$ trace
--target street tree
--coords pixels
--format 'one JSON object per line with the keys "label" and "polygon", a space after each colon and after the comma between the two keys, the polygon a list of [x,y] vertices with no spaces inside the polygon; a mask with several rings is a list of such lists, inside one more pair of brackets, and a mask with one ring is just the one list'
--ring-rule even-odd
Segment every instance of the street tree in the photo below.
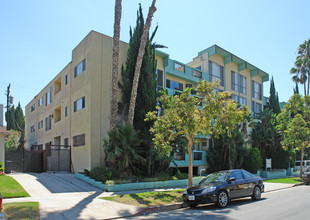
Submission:
{"label": "street tree", "polygon": [[[197,96],[191,95],[191,88],[187,88],[179,95],[170,96],[165,93],[159,98],[160,106],[157,106],[157,111],[148,112],[146,120],[155,120],[154,124],[150,131],[154,134],[153,142],[159,155],[168,155],[171,151],[171,143],[177,136],[182,135],[187,139],[187,152],[189,156],[188,183],[188,187],[192,186],[193,168],[192,147],[195,142],[197,135],[213,135],[217,137],[225,132],[229,137],[236,125],[242,122],[249,113],[247,107],[243,106],[240,109],[237,102],[231,99],[231,93],[227,92],[215,92],[214,88],[219,86],[218,82],[214,83],[205,81],[199,81],[195,89],[197,92]],[[160,109],[160,114],[158,117],[158,112]]]}
{"label": "street tree", "polygon": [[[283,141],[281,143],[283,147],[297,151],[300,151],[301,155],[301,164],[303,164],[304,153],[305,149],[310,147],[310,127],[309,129],[310,121],[310,109],[309,111],[310,97],[308,96],[302,97],[298,94],[294,94],[290,99],[284,106],[283,110],[277,117],[279,124],[279,129],[282,133],[283,137]],[[302,175],[302,166],[300,166],[300,178]]]}
{"label": "street tree", "polygon": [[273,112],[273,113],[278,114],[279,114],[281,110],[280,107],[278,99],[278,94],[275,89],[275,86],[273,76],[270,81],[270,91],[269,100],[267,104],[267,108]]}

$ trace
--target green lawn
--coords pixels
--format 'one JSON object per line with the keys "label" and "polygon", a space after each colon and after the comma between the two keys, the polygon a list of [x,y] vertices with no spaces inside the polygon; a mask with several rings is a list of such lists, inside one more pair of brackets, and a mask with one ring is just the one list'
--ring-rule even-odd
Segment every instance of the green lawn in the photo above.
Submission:
{"label": "green lawn", "polygon": [[39,212],[39,203],[37,202],[24,202],[20,203],[7,203],[3,204],[3,212],[4,212],[8,215],[8,219],[13,219],[34,220],[38,220],[40,219]]}
{"label": "green lawn", "polygon": [[179,202],[182,202],[182,195],[184,191],[185,190],[174,190],[170,191],[167,191],[149,192],[130,194],[113,196],[111,197],[101,197],[101,199],[103,199],[121,203],[143,207],[154,206],[172,204]]}
{"label": "green lawn", "polygon": [[0,175],[0,191],[4,199],[5,198],[9,198],[24,197],[28,197],[30,196],[16,180],[11,177],[2,175]]}
{"label": "green lawn", "polygon": [[303,182],[303,180],[301,178],[297,177],[293,177],[289,178],[285,178],[277,179],[266,180],[263,182],[279,183],[297,184],[298,183]]}

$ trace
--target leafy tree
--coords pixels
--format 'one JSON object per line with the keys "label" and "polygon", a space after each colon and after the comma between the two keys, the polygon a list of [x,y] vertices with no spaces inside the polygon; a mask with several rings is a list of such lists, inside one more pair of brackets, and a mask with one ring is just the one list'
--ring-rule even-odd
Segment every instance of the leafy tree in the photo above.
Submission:
{"label": "leafy tree", "polygon": [[145,162],[145,159],[138,154],[140,153],[136,148],[140,145],[141,141],[138,137],[137,133],[131,125],[124,123],[121,125],[117,125],[114,129],[109,131],[108,134],[110,142],[104,138],[104,150],[107,156],[107,160],[110,164],[111,168],[115,169],[121,172],[131,175],[139,170],[138,166],[141,162]]}
{"label": "leafy tree", "polygon": [[298,56],[297,56],[295,61],[294,66],[291,70],[290,73],[295,75],[291,78],[295,83],[299,83],[303,85],[304,85],[304,96],[309,95],[310,77],[310,39],[304,41],[304,43],[299,46],[298,51]]}
{"label": "leafy tree", "polygon": [[253,129],[251,133],[251,142],[253,147],[257,147],[261,153],[261,157],[264,161],[267,158],[271,158],[273,154],[273,152],[277,152],[282,149],[281,148],[281,144],[282,138],[280,133],[278,132],[277,127],[276,114],[275,114],[271,111],[268,109],[263,110],[258,116],[259,121],[258,119],[254,124],[255,124]]}
{"label": "leafy tree", "polygon": [[118,114],[118,76],[119,56],[119,51],[120,31],[120,24],[122,9],[122,0],[115,0],[115,13],[114,11],[115,16],[114,27],[113,46],[113,50],[112,63],[113,63],[112,70],[112,85],[111,106],[111,114],[110,129],[113,130],[115,126]]}
{"label": "leafy tree", "polygon": [[5,116],[7,124],[7,130],[17,130],[15,122],[15,107],[16,106],[12,105],[5,114]]}
{"label": "leafy tree", "polygon": [[[287,149],[297,150],[301,152],[301,164],[303,163],[304,152],[306,148],[310,148],[310,130],[309,126],[310,120],[310,112],[309,110],[310,96],[302,97],[298,94],[294,94],[290,99],[284,106],[283,111],[276,117],[279,122],[279,130],[283,133],[283,138],[282,145]],[[300,178],[302,174],[302,167],[301,165],[300,173]]]}
{"label": "leafy tree", "polygon": [[[191,87],[185,90],[179,95],[169,96],[165,93],[159,98],[161,105],[161,116],[157,117],[158,111],[150,112],[147,115],[147,120],[155,120],[153,127],[151,128],[151,132],[155,135],[154,140],[155,147],[159,155],[168,155],[171,151],[171,143],[177,136],[182,135],[187,139],[187,152],[189,156],[188,188],[192,185],[193,170],[192,147],[198,134],[203,135],[213,135],[217,137],[225,132],[229,137],[238,123],[242,122],[245,116],[249,114],[247,107],[237,108],[238,104],[230,98],[231,94],[228,92],[215,92],[212,90],[220,85],[218,83],[212,83],[205,81],[200,81],[195,89],[197,92],[197,96],[191,96]],[[158,105],[157,110],[160,109]]]}
{"label": "leafy tree", "polygon": [[258,171],[262,166],[262,160],[260,156],[260,150],[259,152],[258,148],[249,148],[248,151],[242,166],[243,168],[244,169],[252,173],[257,173],[257,169]]}
{"label": "leafy tree", "polygon": [[156,10],[155,4],[157,0],[153,0],[152,3],[151,7],[149,8],[149,12],[146,21],[145,25],[144,25],[140,43],[139,50],[135,67],[134,77],[132,83],[132,88],[131,92],[129,109],[128,116],[128,122],[133,125],[134,118],[135,114],[136,101],[140,75],[141,73],[141,68],[145,51],[145,48],[148,42],[149,29],[150,29],[152,18]]}
{"label": "leafy tree", "polygon": [[244,158],[247,153],[247,148],[244,144],[244,138],[243,134],[238,128],[232,131],[231,137],[226,134],[221,135],[217,138],[211,137],[211,143],[209,149],[207,150],[208,172],[213,172],[228,169],[241,168]]}
{"label": "leafy tree", "polygon": [[[155,48],[163,47],[163,46],[152,43],[153,39],[154,38],[158,27],[156,27],[154,31],[147,41],[147,45],[146,45],[141,68],[141,72],[139,80],[140,81],[137,92],[136,107],[134,121],[133,125],[135,129],[139,131],[139,136],[143,141],[141,144],[141,150],[144,151],[143,157],[148,158],[149,165],[147,170],[149,175],[152,171],[152,166],[154,166],[155,161],[152,160],[150,151],[152,143],[152,136],[149,130],[153,122],[149,122],[143,121],[147,112],[155,110],[157,93],[156,90],[157,83],[156,76],[156,71]],[[122,68],[122,102],[124,106],[124,113],[128,108],[131,97],[127,94],[130,94],[132,90],[132,86],[139,49],[144,27],[144,20],[141,6],[140,4],[137,14],[136,26],[133,31],[130,27],[130,39],[127,54],[126,66]]]}
{"label": "leafy tree", "polygon": [[6,150],[16,150],[20,144],[19,141],[20,141],[21,133],[19,131],[11,130],[10,129],[10,133],[9,136],[5,138],[5,146]]}
{"label": "leafy tree", "polygon": [[274,82],[273,76],[270,81],[270,89],[269,102],[267,104],[267,108],[276,114],[279,114],[281,110],[280,111],[280,107],[278,99],[278,93],[276,93]]}

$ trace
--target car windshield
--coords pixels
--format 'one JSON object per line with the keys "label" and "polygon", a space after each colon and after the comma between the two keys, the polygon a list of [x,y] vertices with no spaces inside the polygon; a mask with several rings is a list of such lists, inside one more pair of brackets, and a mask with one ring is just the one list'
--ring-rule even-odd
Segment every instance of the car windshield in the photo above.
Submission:
{"label": "car windshield", "polygon": [[224,171],[225,172],[221,171],[223,172],[218,172],[209,174],[206,178],[201,181],[200,184],[205,183],[215,183],[222,182],[226,181],[228,174],[228,172]]}

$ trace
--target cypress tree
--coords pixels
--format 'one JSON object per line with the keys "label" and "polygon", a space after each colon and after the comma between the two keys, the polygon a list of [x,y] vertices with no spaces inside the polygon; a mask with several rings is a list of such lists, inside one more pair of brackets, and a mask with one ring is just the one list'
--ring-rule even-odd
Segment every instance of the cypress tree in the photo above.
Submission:
{"label": "cypress tree", "polygon": [[13,107],[12,105],[6,113],[5,116],[7,124],[7,130],[17,130],[16,127],[16,125],[14,121],[15,121],[15,109],[14,104]]}
{"label": "cypress tree", "polygon": [[[145,158],[147,158],[150,154],[151,143],[152,137],[149,130],[153,122],[145,122],[144,120],[147,112],[155,110],[157,93],[156,91],[157,83],[156,74],[156,70],[155,49],[156,45],[152,44],[152,40],[156,33],[157,26],[151,37],[149,35],[145,49],[145,53],[143,57],[143,63],[142,61],[141,71],[137,93],[136,105],[133,124],[135,129],[139,131],[139,137],[144,140],[141,146]],[[137,58],[138,55],[141,37],[143,33],[144,21],[141,4],[137,13],[137,17],[136,26],[132,32],[132,28],[130,28],[130,34],[129,47],[127,53],[126,67],[122,67],[122,72],[121,70],[123,84],[122,89],[122,102],[124,106],[123,114],[127,114],[130,101],[130,97],[134,75]]]}
{"label": "cypress tree", "polygon": [[267,108],[270,108],[268,109],[272,111],[276,114],[279,114],[280,112],[280,108],[278,99],[278,95],[276,93],[273,77],[272,77],[270,81],[270,92],[269,101],[267,105]]}

